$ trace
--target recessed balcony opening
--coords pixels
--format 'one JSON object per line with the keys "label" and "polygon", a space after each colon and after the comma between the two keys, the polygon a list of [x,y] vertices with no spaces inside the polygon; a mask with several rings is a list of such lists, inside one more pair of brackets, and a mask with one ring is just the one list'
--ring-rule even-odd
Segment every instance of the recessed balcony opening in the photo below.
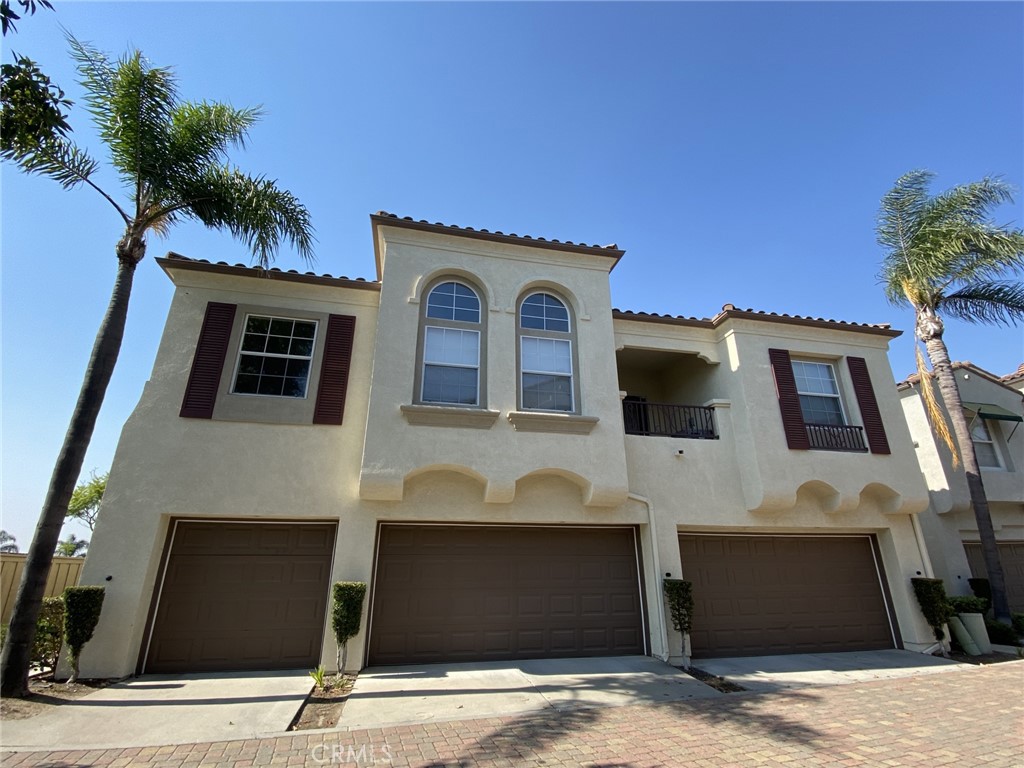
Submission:
{"label": "recessed balcony opening", "polygon": [[718,439],[713,407],[702,405],[722,396],[715,389],[715,376],[718,366],[706,362],[695,354],[631,348],[625,348],[617,352],[619,390],[627,392],[622,404],[625,434],[696,439]]}

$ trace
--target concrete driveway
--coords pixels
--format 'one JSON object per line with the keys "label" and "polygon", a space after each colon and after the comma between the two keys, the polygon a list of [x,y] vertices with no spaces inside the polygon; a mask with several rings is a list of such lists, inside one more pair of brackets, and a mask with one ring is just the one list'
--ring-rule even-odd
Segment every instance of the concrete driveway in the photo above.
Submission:
{"label": "concrete driveway", "polygon": [[195,742],[253,738],[286,730],[312,688],[312,681],[305,670],[289,670],[270,672],[217,673],[180,675],[148,675],[118,683],[57,707],[51,712],[24,720],[3,721],[2,738],[4,749],[38,748],[99,749],[104,748],[183,744]]}
{"label": "concrete driveway", "polygon": [[722,694],[679,670],[655,659],[639,656],[604,658],[560,659],[404,666],[368,668],[361,672],[345,706],[339,725],[340,729],[375,728],[385,726],[513,715],[544,710],[562,711],[574,708],[674,702],[704,698],[718,698]]}
{"label": "concrete driveway", "polygon": [[768,693],[796,688],[845,684],[945,672],[958,672],[972,666],[947,659],[901,650],[815,654],[804,654],[693,660],[693,666],[737,684],[750,691]]}

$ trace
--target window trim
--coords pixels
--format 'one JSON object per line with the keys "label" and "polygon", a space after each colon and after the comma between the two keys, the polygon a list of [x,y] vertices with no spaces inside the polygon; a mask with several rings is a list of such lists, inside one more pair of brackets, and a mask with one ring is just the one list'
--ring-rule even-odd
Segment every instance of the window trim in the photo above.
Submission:
{"label": "window trim", "polygon": [[[487,409],[487,324],[488,310],[485,291],[473,281],[459,275],[443,274],[431,280],[422,291],[419,311],[412,404],[419,406],[433,406],[441,408]],[[476,404],[468,404],[425,400],[422,395],[425,382],[425,370],[427,363],[425,357],[427,328],[440,328],[476,332],[478,339],[477,390]],[[474,293],[479,303],[479,322],[452,320],[427,316],[431,293],[446,282],[460,284]],[[471,366],[452,365],[447,367],[471,368]],[[441,366],[445,364],[430,363]]]}
{"label": "window trim", "polygon": [[[228,395],[244,397],[275,398],[290,401],[307,401],[309,397],[313,375],[318,343],[322,346],[321,333],[321,324],[318,319],[305,317],[290,317],[282,315],[269,315],[246,311],[243,316],[239,334],[234,366],[228,387]],[[303,395],[299,397],[280,395],[263,394],[258,392],[237,392],[236,389],[240,363],[243,354],[258,355],[262,357],[270,357],[288,360],[308,360],[309,364]],[[264,353],[255,353],[243,349],[246,331],[250,317],[266,318],[270,320],[289,320],[295,322],[313,323],[314,327],[311,352],[308,356],[300,356],[288,354]]]}
{"label": "window trim", "polygon": [[[515,322],[516,328],[516,385],[518,410],[524,413],[581,415],[581,395],[579,370],[577,324],[572,304],[558,291],[545,287],[539,287],[522,292],[516,304]],[[523,374],[528,373],[565,377],[565,374],[549,371],[524,370],[522,362],[523,338],[549,339],[569,342],[571,373],[570,371],[570,410],[529,408],[525,407],[523,395]],[[559,301],[566,310],[568,319],[568,332],[531,328],[524,328],[522,324],[522,307],[527,299],[539,294],[546,294]]]}

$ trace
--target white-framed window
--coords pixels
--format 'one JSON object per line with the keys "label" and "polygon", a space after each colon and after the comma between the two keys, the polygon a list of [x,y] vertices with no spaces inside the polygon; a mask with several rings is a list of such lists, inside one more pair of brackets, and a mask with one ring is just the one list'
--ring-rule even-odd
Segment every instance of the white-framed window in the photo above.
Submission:
{"label": "white-framed window", "polygon": [[520,402],[523,410],[533,410],[575,412],[577,395],[574,378],[573,330],[569,310],[563,301],[549,293],[539,292],[528,295],[521,303],[519,314],[519,328]]}
{"label": "white-framed window", "polygon": [[847,424],[833,366],[829,363],[793,360],[792,366],[803,417],[805,423],[834,426],[843,426]]}
{"label": "white-framed window", "polygon": [[481,336],[483,316],[480,298],[475,290],[461,282],[449,280],[438,284],[429,291],[425,307],[420,350],[419,402],[447,405],[477,406],[481,404]]}
{"label": "white-framed window", "polygon": [[232,389],[234,394],[295,398],[306,398],[318,323],[314,320],[248,314],[245,320]]}
{"label": "white-framed window", "polygon": [[975,414],[968,413],[967,415],[978,464],[982,468],[1002,468],[996,445],[986,420]]}

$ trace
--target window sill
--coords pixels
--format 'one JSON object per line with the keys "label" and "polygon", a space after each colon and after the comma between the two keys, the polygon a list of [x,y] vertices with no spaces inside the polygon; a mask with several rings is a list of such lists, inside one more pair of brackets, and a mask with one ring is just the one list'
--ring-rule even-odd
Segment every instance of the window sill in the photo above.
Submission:
{"label": "window sill", "polygon": [[492,427],[499,415],[498,411],[467,407],[417,405],[402,405],[400,408],[408,423],[412,425],[488,429]]}
{"label": "window sill", "polygon": [[508,418],[516,431],[576,434],[589,434],[599,421],[599,417],[578,415],[563,413],[513,411],[508,414]]}

